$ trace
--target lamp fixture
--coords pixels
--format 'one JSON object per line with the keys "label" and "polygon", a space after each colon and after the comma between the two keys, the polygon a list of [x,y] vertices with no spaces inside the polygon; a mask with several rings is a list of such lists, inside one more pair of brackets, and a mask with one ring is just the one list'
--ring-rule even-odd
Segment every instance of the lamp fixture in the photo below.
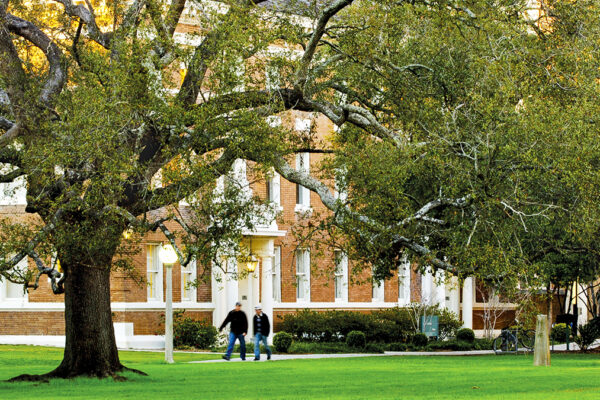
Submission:
{"label": "lamp fixture", "polygon": [[167,264],[174,264],[177,260],[178,258],[176,253],[172,245],[168,244],[163,244],[165,245],[162,245],[159,251],[159,256],[162,263]]}
{"label": "lamp fixture", "polygon": [[258,260],[254,255],[250,254],[247,259],[246,262],[246,267],[248,271],[248,272],[252,273],[255,271],[258,264]]}

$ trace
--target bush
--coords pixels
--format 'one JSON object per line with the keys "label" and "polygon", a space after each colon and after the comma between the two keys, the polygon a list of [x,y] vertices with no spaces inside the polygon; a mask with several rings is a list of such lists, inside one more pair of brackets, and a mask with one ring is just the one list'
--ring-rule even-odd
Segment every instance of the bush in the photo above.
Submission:
{"label": "bush", "polygon": [[576,342],[583,351],[587,351],[590,345],[593,344],[596,339],[600,336],[600,332],[598,332],[597,328],[594,323],[590,323],[591,321],[586,324],[578,327],[579,334],[576,338]]}
{"label": "bush", "polygon": [[209,349],[215,346],[217,340],[218,332],[216,328],[206,320],[195,320],[189,317],[183,317],[184,311],[174,312],[174,322],[173,326],[174,344],[174,348],[191,347],[199,349]]}
{"label": "bush", "polygon": [[384,353],[384,346],[383,344],[375,343],[368,343],[364,349],[366,353]]}
{"label": "bush", "polygon": [[416,333],[412,338],[412,344],[417,347],[421,347],[427,345],[428,341],[428,337],[423,333]]}
{"label": "bush", "polygon": [[487,339],[484,338],[480,339],[475,339],[474,346],[473,346],[475,350],[492,350],[493,348],[493,340],[491,339]]}
{"label": "bush", "polygon": [[291,345],[293,340],[291,335],[287,332],[281,331],[274,336],[273,341],[273,346],[276,351],[279,352],[287,353]]}
{"label": "bush", "polygon": [[407,345],[404,343],[399,342],[395,342],[387,345],[387,350],[390,351],[406,351],[407,349]]}
{"label": "bush", "polygon": [[460,341],[468,342],[469,343],[473,343],[475,340],[474,330],[467,328],[462,328],[457,331],[456,335],[456,339]]}
{"label": "bush", "polygon": [[[414,324],[413,317],[408,308],[393,308],[375,311],[370,314],[352,311],[331,311],[319,312],[306,309],[293,314],[287,314],[282,317],[281,329],[290,333],[296,341],[324,342],[344,342],[351,331],[360,331],[365,333],[367,343],[394,343],[398,342],[409,343],[414,332]],[[439,315],[440,338],[454,335],[460,324],[455,314],[447,310],[441,310],[437,307],[428,307],[428,315]]]}
{"label": "bush", "polygon": [[563,343],[570,339],[571,333],[571,329],[564,323],[560,323],[554,325],[551,330],[550,337],[554,342],[558,342]]}
{"label": "bush", "polygon": [[366,342],[366,336],[363,332],[359,331],[352,331],[350,332],[349,332],[346,339],[346,343],[348,347],[358,348],[363,349],[361,348],[365,348]]}

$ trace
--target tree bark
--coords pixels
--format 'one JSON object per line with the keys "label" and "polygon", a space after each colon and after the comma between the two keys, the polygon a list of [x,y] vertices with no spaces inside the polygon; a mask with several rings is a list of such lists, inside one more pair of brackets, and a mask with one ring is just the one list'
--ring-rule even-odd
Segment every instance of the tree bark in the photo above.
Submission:
{"label": "tree bark", "polygon": [[122,379],[117,373],[128,370],[143,374],[143,372],[126,368],[120,363],[113,326],[110,299],[110,261],[103,267],[92,267],[85,265],[63,265],[67,277],[65,283],[65,328],[66,340],[63,360],[55,370],[43,375],[19,375],[9,381],[45,381],[51,378],[70,378],[81,376]]}
{"label": "tree bark", "polygon": [[65,327],[66,341],[63,361],[57,369],[50,373],[54,376],[66,378],[82,375],[102,377],[113,376],[124,368],[119,360],[113,326],[110,299],[110,267],[100,268],[77,265],[66,268],[68,274],[65,283]]}

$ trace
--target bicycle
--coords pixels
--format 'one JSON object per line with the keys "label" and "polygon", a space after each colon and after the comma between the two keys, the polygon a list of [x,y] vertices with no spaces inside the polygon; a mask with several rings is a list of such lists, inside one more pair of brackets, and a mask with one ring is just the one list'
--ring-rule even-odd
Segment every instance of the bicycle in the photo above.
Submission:
{"label": "bicycle", "polygon": [[496,354],[505,353],[517,353],[520,349],[524,351],[530,351],[533,349],[535,341],[535,332],[531,330],[521,329],[514,329],[504,328],[499,336],[493,341],[493,349]]}

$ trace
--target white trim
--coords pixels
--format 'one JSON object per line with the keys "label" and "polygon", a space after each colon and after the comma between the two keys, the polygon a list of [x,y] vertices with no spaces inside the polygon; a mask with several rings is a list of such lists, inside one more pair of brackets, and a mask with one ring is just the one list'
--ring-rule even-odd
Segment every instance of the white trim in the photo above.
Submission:
{"label": "white trim", "polygon": [[[11,311],[20,312],[57,312],[64,311],[64,303],[60,302],[37,302],[22,303],[18,306],[15,305],[16,302],[3,302],[0,305],[0,312],[7,312]],[[111,305],[111,311],[116,311],[120,312],[129,311],[164,311],[165,306],[165,302],[113,302]],[[205,310],[209,311],[215,308],[214,303],[210,302],[193,303],[185,302],[177,302],[172,304],[174,309],[199,310]]]}
{"label": "white trim", "polygon": [[363,309],[391,308],[398,307],[398,303],[394,302],[305,302],[284,302],[280,303],[274,303],[273,308],[276,309],[301,309],[305,308],[332,309],[358,308]]}
{"label": "white trim", "polygon": [[399,289],[398,304],[404,306],[410,304],[410,294],[411,276],[411,272],[410,263],[411,262],[407,261],[401,265],[399,269],[398,278]]}
{"label": "white trim", "polygon": [[[197,302],[197,288],[193,284],[197,277],[197,269],[196,260],[193,258],[185,269],[182,265],[181,268],[181,297],[182,303],[192,304]],[[185,275],[189,275],[189,284],[191,285],[188,290],[190,294],[190,300],[184,299],[184,295],[186,292],[184,277]]]}
{"label": "white trim", "polygon": [[271,278],[273,282],[272,293],[272,299],[274,303],[281,301],[281,246],[274,246],[272,267]]}
{"label": "white trim", "polygon": [[[348,258],[346,254],[340,250],[336,250],[334,253],[334,262],[335,266],[334,277],[334,295],[336,303],[341,303],[348,302]],[[338,277],[341,281],[341,297],[337,297],[337,293]]]}
{"label": "white trim", "polygon": [[[297,302],[302,303],[310,303],[310,272],[311,268],[310,259],[310,250],[306,249],[300,249],[296,251],[296,286],[297,284],[296,292],[296,296]],[[299,292],[301,288],[299,283],[301,278],[302,281],[304,290],[303,289],[302,297],[299,297]],[[301,262],[302,266],[302,272],[298,272],[298,267]]]}

